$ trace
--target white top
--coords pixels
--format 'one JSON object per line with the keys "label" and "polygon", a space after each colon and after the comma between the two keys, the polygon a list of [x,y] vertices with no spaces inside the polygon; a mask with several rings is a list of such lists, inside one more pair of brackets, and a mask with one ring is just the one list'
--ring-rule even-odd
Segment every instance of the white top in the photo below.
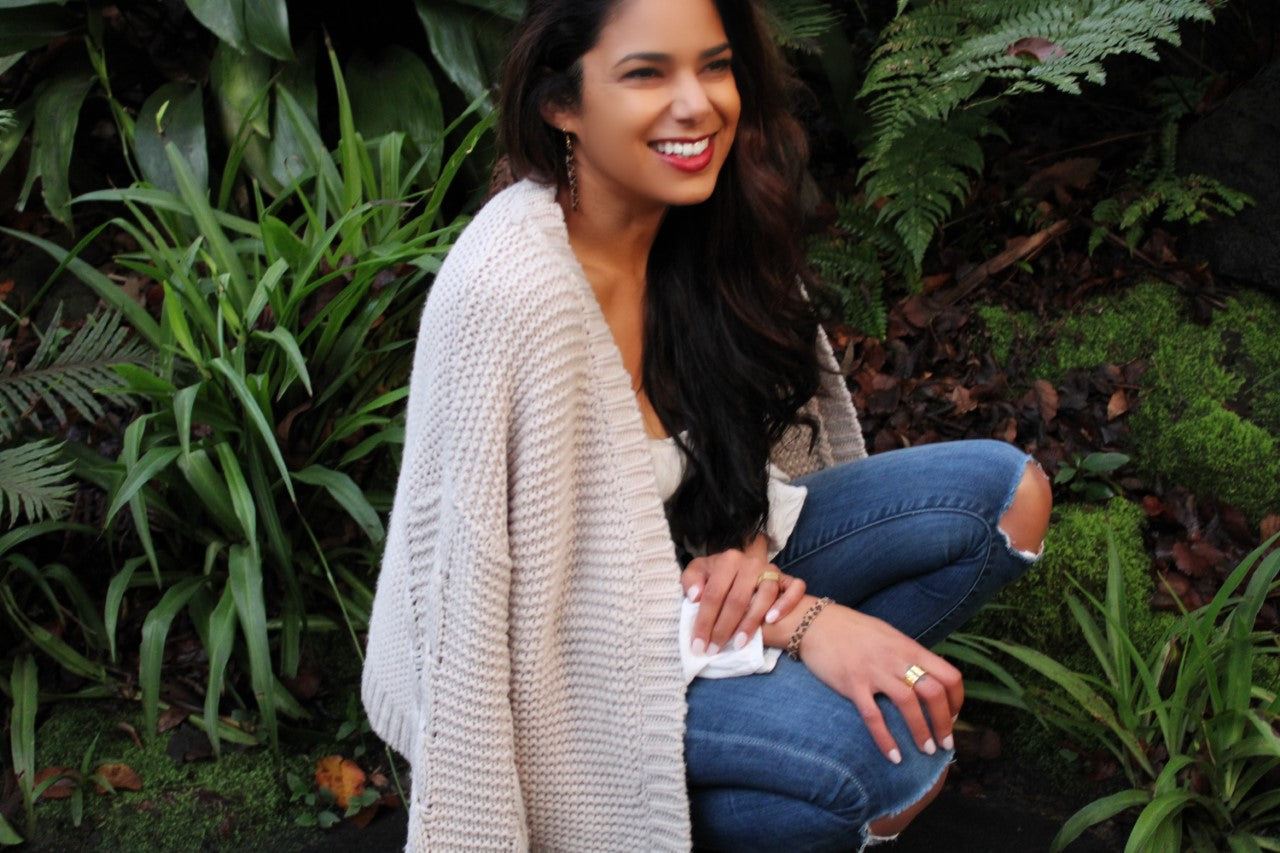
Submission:
{"label": "white top", "polygon": [[[762,630],[758,628],[747,644],[738,650],[728,646],[713,656],[695,653],[692,649],[692,629],[699,605],[686,599],[682,602],[679,638],[682,667],[687,683],[695,677],[724,678],[768,672],[772,671],[781,653],[781,649],[764,647]],[[795,526],[807,493],[805,487],[790,485],[783,471],[770,462],[767,497],[769,510],[766,519],[765,532],[769,542],[768,556],[770,561],[782,550]],[[665,503],[669,502],[685,478],[685,456],[673,437],[650,438],[648,442],[660,498]]]}
{"label": "white top", "polygon": [[[589,284],[571,248],[554,188],[524,181],[495,196],[466,228],[436,277],[424,311],[411,375],[403,455],[370,622],[361,691],[374,731],[413,763],[407,847],[413,850],[609,850],[688,851],[691,844],[683,748],[686,685],[678,651],[679,567],[656,487],[642,420],[628,374]],[[814,329],[825,391],[805,406],[821,427],[813,445],[807,430],[793,430],[773,447],[772,460],[793,478],[865,454],[850,398],[824,335]]]}

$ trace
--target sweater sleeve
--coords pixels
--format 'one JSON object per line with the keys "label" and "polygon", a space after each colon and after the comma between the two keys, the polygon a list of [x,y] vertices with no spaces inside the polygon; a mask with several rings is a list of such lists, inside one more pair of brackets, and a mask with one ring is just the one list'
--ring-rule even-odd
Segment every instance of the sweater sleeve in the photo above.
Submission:
{"label": "sweater sleeve", "polygon": [[[405,448],[370,627],[362,694],[375,730],[412,762],[414,778],[408,849],[527,849],[525,812],[515,760],[513,722],[509,697],[508,602],[512,578],[507,539],[507,448],[513,381],[510,331],[503,329],[502,298],[491,283],[499,278],[481,262],[461,262],[442,272],[424,309],[410,383]],[[454,253],[475,257],[459,244]]]}

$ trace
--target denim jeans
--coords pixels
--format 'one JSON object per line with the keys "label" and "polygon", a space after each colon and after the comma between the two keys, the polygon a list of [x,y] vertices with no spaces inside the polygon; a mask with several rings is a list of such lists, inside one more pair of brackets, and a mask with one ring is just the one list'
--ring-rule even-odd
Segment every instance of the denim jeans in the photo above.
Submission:
{"label": "denim jeans", "polygon": [[[887,452],[797,479],[809,492],[793,534],[774,562],[782,569],[805,580],[812,595],[825,596],[886,621],[928,646],[967,620],[998,589],[1024,572],[1034,557],[1011,550],[998,525],[1023,475],[1029,458],[1013,446],[977,439]],[[953,756],[943,749],[931,756],[918,751],[897,709],[883,697],[877,698],[904,760],[893,766],[871,739],[855,706],[784,655],[772,673],[719,680],[695,679],[687,691],[686,762],[695,846],[701,849],[744,851],[856,850],[867,841],[867,822],[899,812],[921,798],[933,785]]]}

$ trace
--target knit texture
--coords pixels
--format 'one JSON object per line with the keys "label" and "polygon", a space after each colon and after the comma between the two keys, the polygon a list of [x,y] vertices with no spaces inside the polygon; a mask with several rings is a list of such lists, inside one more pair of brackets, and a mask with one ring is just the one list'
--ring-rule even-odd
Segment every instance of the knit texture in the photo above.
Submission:
{"label": "knit texture", "polygon": [[[690,833],[683,761],[684,687],[678,647],[679,572],[628,375],[586,278],[571,249],[553,188],[525,181],[496,195],[465,230],[437,277],[425,307],[411,377],[404,453],[370,625],[362,694],[374,730],[413,764],[408,850],[688,850]],[[818,350],[832,373],[810,408],[824,426],[811,453],[807,434],[785,438],[775,450],[774,462],[792,477],[865,454],[853,408],[823,335]]]}

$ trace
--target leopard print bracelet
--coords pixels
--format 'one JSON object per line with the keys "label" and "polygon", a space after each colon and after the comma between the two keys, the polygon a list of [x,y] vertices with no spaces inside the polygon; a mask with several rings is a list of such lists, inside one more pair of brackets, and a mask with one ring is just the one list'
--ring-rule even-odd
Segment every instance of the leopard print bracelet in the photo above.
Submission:
{"label": "leopard print bracelet", "polygon": [[832,603],[832,599],[828,597],[823,597],[812,604],[804,615],[800,623],[792,635],[786,648],[786,653],[794,661],[800,661],[799,647],[803,637],[818,614],[828,605]]}

